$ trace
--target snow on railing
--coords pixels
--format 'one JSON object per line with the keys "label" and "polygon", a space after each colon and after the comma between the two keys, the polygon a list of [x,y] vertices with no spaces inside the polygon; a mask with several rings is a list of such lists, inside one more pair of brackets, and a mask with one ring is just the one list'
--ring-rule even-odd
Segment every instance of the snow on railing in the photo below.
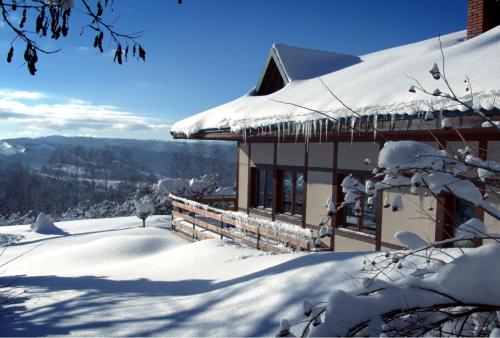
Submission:
{"label": "snow on railing", "polygon": [[170,193],[169,197],[173,200],[198,208],[216,213],[230,218],[236,221],[245,222],[249,224],[256,225],[269,229],[273,231],[279,232],[307,240],[313,240],[313,235],[311,230],[302,228],[296,225],[280,222],[272,221],[260,218],[256,218],[240,212],[224,210],[212,207],[208,205],[174,195]]}

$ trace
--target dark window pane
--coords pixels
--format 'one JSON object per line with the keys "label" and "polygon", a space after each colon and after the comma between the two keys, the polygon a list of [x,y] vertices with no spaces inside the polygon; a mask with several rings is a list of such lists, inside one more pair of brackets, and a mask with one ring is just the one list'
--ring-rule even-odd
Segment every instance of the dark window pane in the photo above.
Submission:
{"label": "dark window pane", "polygon": [[257,196],[257,206],[262,207],[264,206],[264,202],[265,182],[265,170],[263,169],[259,169],[258,173],[258,177]]}
{"label": "dark window pane", "polygon": [[288,171],[284,171],[283,176],[283,212],[290,213],[292,212],[292,207],[293,181],[293,177],[292,172]]}
{"label": "dark window pane", "polygon": [[302,173],[297,172],[296,174],[295,189],[295,214],[297,214],[301,215],[303,212],[303,200],[304,182],[304,178]]}
{"label": "dark window pane", "polygon": [[345,207],[345,221],[343,225],[343,227],[348,228],[352,230],[359,230],[359,225],[358,227],[360,214],[357,212],[354,204]]}
{"label": "dark window pane", "polygon": [[368,198],[365,194],[364,196],[363,215],[363,230],[368,233],[375,234],[376,230],[376,203],[375,198],[371,198],[373,199],[371,206],[368,202]]}
{"label": "dark window pane", "polygon": [[267,196],[266,207],[268,208],[272,208],[273,198],[273,171],[272,169],[268,169],[267,172]]}
{"label": "dark window pane", "polygon": [[471,203],[465,200],[460,198],[456,198],[455,215],[455,224],[457,227],[469,220],[476,217],[475,214],[476,209],[474,205]]}

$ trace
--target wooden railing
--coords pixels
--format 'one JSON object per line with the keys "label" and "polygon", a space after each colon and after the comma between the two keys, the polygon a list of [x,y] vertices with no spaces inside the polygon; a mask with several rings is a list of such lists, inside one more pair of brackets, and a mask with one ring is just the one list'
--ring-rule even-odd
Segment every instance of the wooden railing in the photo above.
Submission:
{"label": "wooden railing", "polygon": [[221,195],[219,196],[186,196],[186,198],[194,201],[224,210],[236,210],[236,195]]}
{"label": "wooden railing", "polygon": [[173,219],[172,224],[172,229],[178,232],[182,235],[194,241],[210,238],[228,238],[240,241],[249,246],[265,251],[282,252],[294,250],[310,250],[311,246],[309,240],[293,234],[281,233],[275,229],[257,223],[253,224],[248,218],[246,220],[226,212],[212,207],[204,206],[194,203],[187,203],[182,200],[174,200],[172,202],[173,208],[172,215]]}

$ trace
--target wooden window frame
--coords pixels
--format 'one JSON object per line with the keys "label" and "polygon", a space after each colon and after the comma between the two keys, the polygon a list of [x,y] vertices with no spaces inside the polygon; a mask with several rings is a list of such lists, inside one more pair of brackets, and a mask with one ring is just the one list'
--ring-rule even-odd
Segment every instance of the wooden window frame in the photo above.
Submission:
{"label": "wooden window frame", "polygon": [[[268,200],[269,176],[274,177],[273,170],[271,165],[258,165],[251,168],[252,173],[251,174],[251,208],[258,209],[272,209],[273,202],[274,198],[274,194],[271,188],[271,193],[272,199],[269,205]],[[258,206],[259,192],[259,176],[262,169],[264,172],[264,185],[263,189],[264,191],[263,202],[263,206]]]}
{"label": "wooden window frame", "polygon": [[[280,216],[294,217],[295,218],[302,217],[305,211],[305,181],[304,179],[303,195],[301,200],[302,204],[302,213],[298,214],[297,211],[297,178],[301,173],[305,178],[305,170],[302,168],[287,166],[274,166],[267,164],[257,164],[256,166],[251,168],[251,203],[250,208],[257,210],[268,210],[273,209],[273,204],[276,203],[275,209],[273,214]],[[285,171],[292,172],[292,191],[291,212],[284,213],[282,209],[283,207],[283,174]],[[260,170],[264,170],[265,174],[264,181],[264,206],[258,206],[259,185],[259,174]],[[276,187],[272,187],[271,192],[272,199],[269,204],[269,185],[272,181],[273,186],[275,181],[276,183]],[[272,180],[269,177],[271,174]]]}
{"label": "wooden window frame", "polygon": [[[343,226],[346,222],[346,210],[344,209],[336,214],[336,219],[335,224],[337,225],[336,228],[349,230],[372,236],[376,236],[378,230],[376,225],[374,230],[365,230],[364,222],[366,193],[363,192],[361,200],[361,213],[358,217],[357,229],[351,229],[347,227]],[[337,184],[336,201],[344,201],[344,195],[342,191],[341,183],[345,177],[351,174],[343,171],[338,173],[337,178]],[[354,173],[352,173],[355,178],[362,179],[368,179],[372,176],[370,172],[357,171]],[[375,210],[374,211],[376,219],[376,224],[381,215],[376,205],[374,205]]]}
{"label": "wooden window frame", "polygon": [[[277,190],[275,194],[277,199],[277,203],[276,214],[289,216],[296,217],[301,217],[304,212],[304,186],[303,189],[303,195],[301,200],[302,204],[302,210],[301,214],[297,213],[297,179],[299,174],[305,175],[305,170],[293,167],[289,167],[277,166],[277,177],[278,183]],[[283,187],[284,173],[286,172],[291,172],[292,180],[292,189],[291,212],[284,212],[284,191]],[[303,184],[305,185],[305,180]]]}

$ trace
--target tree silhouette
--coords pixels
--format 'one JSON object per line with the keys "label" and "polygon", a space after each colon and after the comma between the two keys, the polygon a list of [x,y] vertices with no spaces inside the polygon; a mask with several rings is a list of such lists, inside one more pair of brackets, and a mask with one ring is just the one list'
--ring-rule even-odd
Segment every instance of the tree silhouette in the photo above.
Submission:
{"label": "tree silhouette", "polygon": [[[101,53],[105,52],[104,43],[108,43],[114,50],[114,62],[121,63],[128,61],[129,55],[138,60],[146,61],[146,50],[138,41],[142,32],[128,33],[122,33],[115,29],[114,20],[106,18],[113,10],[114,0],[0,0],[1,20],[14,34],[6,59],[8,63],[11,63],[16,54],[16,50],[15,43],[20,40],[23,47],[21,49],[23,58],[30,74],[35,75],[37,71],[36,65],[39,59],[38,54],[51,54],[59,52],[61,49],[50,50],[40,47],[40,41],[44,39],[58,40],[67,36],[71,26],[70,20],[74,12],[86,17],[87,22],[81,29],[81,36],[88,30],[93,37],[92,46]],[[182,4],[182,0],[177,0],[178,4]]]}

